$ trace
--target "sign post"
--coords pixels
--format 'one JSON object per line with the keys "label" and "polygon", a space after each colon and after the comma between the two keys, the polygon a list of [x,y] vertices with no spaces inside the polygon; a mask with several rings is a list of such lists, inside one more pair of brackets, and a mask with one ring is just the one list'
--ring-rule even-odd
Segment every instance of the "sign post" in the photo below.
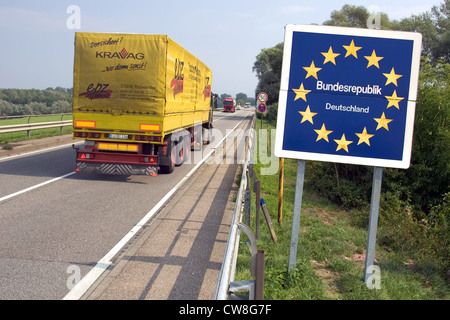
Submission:
{"label": "sign post", "polygon": [[420,60],[421,38],[420,33],[309,25],[286,25],[275,145],[276,157],[299,159],[289,261],[289,271],[295,268],[302,196],[299,189],[303,189],[304,169],[304,160],[309,160],[374,166],[374,174],[366,257],[366,270],[373,265],[382,175],[382,168],[387,167],[407,169],[410,164],[415,108]]}
{"label": "sign post", "polygon": [[379,207],[381,192],[382,172],[382,168],[376,167],[374,169],[372,190],[370,210],[369,221],[368,233],[365,264],[364,281],[366,284],[371,275],[368,271],[370,267],[374,265],[374,261],[376,241],[376,233],[378,221]]}

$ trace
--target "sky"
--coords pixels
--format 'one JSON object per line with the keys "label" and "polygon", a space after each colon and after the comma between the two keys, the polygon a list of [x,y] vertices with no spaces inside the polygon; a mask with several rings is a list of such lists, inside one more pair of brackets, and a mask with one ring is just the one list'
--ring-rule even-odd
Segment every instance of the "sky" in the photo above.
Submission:
{"label": "sky", "polygon": [[[256,75],[252,70],[257,55],[265,48],[270,48],[283,41],[284,35],[284,26],[288,24],[320,24],[329,19],[333,10],[340,10],[344,4],[364,6],[372,13],[381,11],[388,14],[390,20],[398,20],[428,11],[434,6],[443,3],[443,0],[375,0],[363,1],[317,0],[313,1],[287,0],[229,0],[225,1],[183,0],[160,1],[146,0],[105,1],[101,0],[47,0],[43,1],[27,0],[0,0],[0,88],[41,89],[58,86],[68,88],[73,87],[74,32],[110,32],[156,34],[166,34],[197,57],[212,69],[213,78],[212,89],[214,93],[235,95],[242,92],[254,98],[257,81]],[[79,20],[73,20],[76,13],[69,6],[74,5],[79,8]],[[79,26],[73,23],[79,21]]]}

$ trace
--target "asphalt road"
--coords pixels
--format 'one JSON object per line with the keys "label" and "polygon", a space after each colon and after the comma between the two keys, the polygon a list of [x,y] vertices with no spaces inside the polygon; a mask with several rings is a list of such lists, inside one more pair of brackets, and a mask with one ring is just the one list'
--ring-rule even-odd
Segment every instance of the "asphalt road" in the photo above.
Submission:
{"label": "asphalt road", "polygon": [[[0,158],[0,300],[13,299],[63,299],[68,293],[76,278],[82,278],[135,227],[138,222],[194,167],[195,163],[182,165],[169,175],[161,174],[156,177],[134,176],[129,177],[97,175],[75,174],[75,152],[70,146],[64,148],[10,158]],[[209,146],[204,146],[203,155],[218,142],[221,134],[225,135],[227,129],[231,129],[249,113],[246,109],[232,114],[215,113],[215,129],[218,135]]]}

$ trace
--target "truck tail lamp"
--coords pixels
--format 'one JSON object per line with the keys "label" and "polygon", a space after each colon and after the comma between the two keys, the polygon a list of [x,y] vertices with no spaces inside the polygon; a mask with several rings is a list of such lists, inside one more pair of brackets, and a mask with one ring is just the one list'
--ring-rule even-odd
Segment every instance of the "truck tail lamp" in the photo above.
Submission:
{"label": "truck tail lamp", "polygon": [[86,138],[88,137],[88,133],[86,132],[76,132],[74,133],[75,137]]}
{"label": "truck tail lamp", "polygon": [[90,137],[91,138],[100,138],[101,136],[101,134],[100,133],[96,133],[80,132],[76,132],[74,133],[75,137],[86,138]]}
{"label": "truck tail lamp", "polygon": [[135,138],[136,141],[144,141],[159,142],[161,141],[161,137],[159,136],[152,136],[140,135],[136,135]]}
{"label": "truck tail lamp", "polygon": [[95,155],[91,153],[81,153],[80,158],[81,159],[94,159],[95,157]]}
{"label": "truck tail lamp", "polygon": [[153,165],[157,164],[157,159],[153,156],[146,156],[142,158],[141,157],[141,161],[143,161],[145,163],[153,164]]}

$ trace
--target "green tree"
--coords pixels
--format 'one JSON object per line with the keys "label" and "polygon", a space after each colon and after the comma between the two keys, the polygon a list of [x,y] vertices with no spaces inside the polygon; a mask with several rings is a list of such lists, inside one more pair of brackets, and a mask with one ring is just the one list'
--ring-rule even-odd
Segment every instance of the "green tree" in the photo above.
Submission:
{"label": "green tree", "polygon": [[347,4],[343,6],[341,10],[332,10],[330,20],[326,20],[322,25],[353,27],[366,28],[368,19],[370,14],[365,7],[361,6],[355,6]]}
{"label": "green tree", "polygon": [[278,102],[280,84],[283,53],[283,43],[280,43],[271,48],[263,49],[261,51],[256,58],[253,69],[259,81],[256,90],[256,95],[260,92],[266,92],[269,96],[267,103],[269,105]]}
{"label": "green tree", "polygon": [[241,93],[236,94],[236,100],[242,100],[246,101],[247,99],[247,94],[241,92]]}
{"label": "green tree", "polygon": [[450,0],[446,0],[439,6],[435,6],[428,12],[402,19],[400,22],[396,22],[392,24],[392,29],[398,30],[419,32],[422,34],[423,38],[422,54],[429,56],[433,64],[442,59],[449,63],[450,63]]}

